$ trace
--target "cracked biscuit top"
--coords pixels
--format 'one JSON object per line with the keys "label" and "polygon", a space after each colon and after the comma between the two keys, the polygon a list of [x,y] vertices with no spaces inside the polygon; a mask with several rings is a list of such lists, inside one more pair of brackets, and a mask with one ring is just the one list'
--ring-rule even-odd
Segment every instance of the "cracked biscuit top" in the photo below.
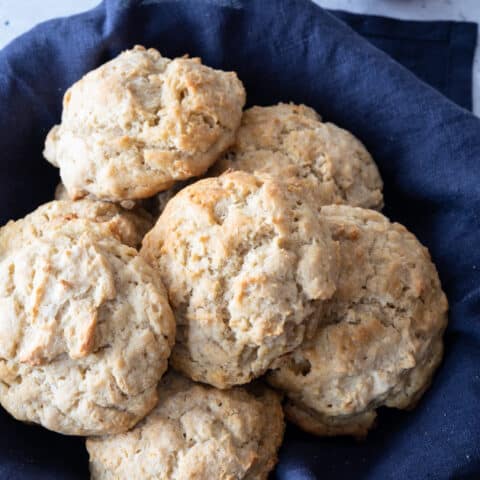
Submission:
{"label": "cracked biscuit top", "polygon": [[154,480],[266,480],[277,459],[277,451],[281,443],[284,429],[283,414],[279,399],[275,393],[262,386],[236,387],[225,392],[205,385],[197,384],[172,372],[164,377],[158,387],[159,402],[156,408],[132,430],[119,435],[89,438],[86,443],[90,458],[91,480],[129,480],[133,479]]}
{"label": "cracked biscuit top", "polygon": [[19,247],[33,238],[43,236],[43,230],[46,224],[51,235],[56,231],[61,232],[67,225],[71,234],[75,232],[79,235],[86,231],[102,236],[112,237],[129,246],[137,248],[140,244],[145,234],[152,226],[152,216],[140,209],[133,211],[128,211],[111,203],[88,200],[75,201],[67,200],[55,200],[42,205],[19,221],[10,221],[2,230],[2,240],[3,254]]}
{"label": "cracked biscuit top", "polygon": [[[175,325],[163,285],[153,271],[132,247],[122,244],[109,230],[110,217],[75,218],[72,212],[85,202],[53,202],[17,222],[10,222],[0,230],[0,404],[18,420],[38,423],[47,428],[64,434],[89,435],[121,432],[130,428],[148,413],[157,402],[156,385],[167,367],[167,362],[174,339]],[[66,216],[51,214],[65,204],[70,206],[70,214]],[[102,206],[89,201],[90,213],[100,213]]]}
{"label": "cracked biscuit top", "polygon": [[191,378],[222,388],[245,383],[264,373],[277,358],[298,346],[316,328],[318,306],[334,294],[337,271],[337,247],[316,209],[303,199],[301,188],[267,177],[261,178],[248,173],[237,171],[199,181],[183,189],[170,200],[155,226],[144,238],[141,253],[158,271],[166,287],[177,320],[177,337],[171,360],[173,366]]}
{"label": "cracked biscuit top", "polygon": [[345,204],[380,210],[383,206],[382,181],[376,165],[368,152],[359,140],[350,133],[331,123],[323,123],[318,114],[312,109],[303,105],[281,104],[265,107],[255,106],[245,111],[237,135],[235,143],[228,151],[211,169],[212,174],[218,174],[228,169],[263,172],[282,178],[289,178],[299,182],[305,192],[313,195],[314,200],[318,205]]}
{"label": "cracked biscuit top", "polygon": [[115,201],[132,200],[149,197],[172,186],[174,182],[202,174],[234,140],[235,133],[239,125],[245,98],[245,89],[235,73],[211,69],[195,58],[176,58],[172,60],[161,56],[158,51],[137,46],[87,74],[66,91],[64,98],[61,124],[53,127],[46,140],[44,155],[47,160],[59,168],[62,180],[71,198],[76,199],[92,194],[99,199]]}
{"label": "cracked biscuit top", "polygon": [[336,293],[326,306],[325,325],[319,328],[314,337],[282,360],[279,367],[268,375],[268,382],[286,393],[288,399],[286,407],[286,416],[306,430],[319,435],[364,435],[374,423],[376,407],[412,408],[429,384],[442,355],[442,337],[447,321],[447,301],[441,287],[437,272],[425,247],[401,225],[389,222],[384,216],[374,211],[344,206],[329,206],[322,209],[321,215],[328,224],[340,246],[340,272]]}

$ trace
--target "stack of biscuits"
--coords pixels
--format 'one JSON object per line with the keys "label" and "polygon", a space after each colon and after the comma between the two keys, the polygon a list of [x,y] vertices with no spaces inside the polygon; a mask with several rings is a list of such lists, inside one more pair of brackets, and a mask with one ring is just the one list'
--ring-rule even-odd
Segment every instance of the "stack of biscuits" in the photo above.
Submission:
{"label": "stack of biscuits", "polygon": [[368,151],[352,134],[325,121],[310,107],[284,103],[244,110],[245,89],[235,73],[208,68],[195,58],[164,58],[154,49],[136,46],[84,76],[65,93],[61,123],[48,133],[43,156],[59,169],[62,182],[53,201],[0,229],[0,404],[18,420],[36,423],[62,434],[87,436],[91,479],[266,479],[275,464],[284,431],[284,417],[313,435],[364,437],[374,424],[378,407],[413,408],[429,384],[442,356],[442,337],[447,321],[447,301],[428,251],[406,228],[383,217],[382,178]]}

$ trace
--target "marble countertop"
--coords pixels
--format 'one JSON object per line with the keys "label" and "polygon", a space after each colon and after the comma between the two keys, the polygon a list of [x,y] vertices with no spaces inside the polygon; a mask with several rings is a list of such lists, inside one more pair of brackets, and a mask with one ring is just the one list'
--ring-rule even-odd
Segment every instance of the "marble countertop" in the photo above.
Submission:
{"label": "marble countertop", "polygon": [[[381,15],[405,19],[430,20],[466,20],[480,23],[480,0],[314,0],[320,5],[326,8],[350,11],[356,13],[363,13]],[[0,48],[18,35],[29,29],[39,22],[55,17],[73,14],[89,9],[98,4],[100,0],[0,0]],[[477,47],[474,69],[474,112],[480,116],[480,49]]]}

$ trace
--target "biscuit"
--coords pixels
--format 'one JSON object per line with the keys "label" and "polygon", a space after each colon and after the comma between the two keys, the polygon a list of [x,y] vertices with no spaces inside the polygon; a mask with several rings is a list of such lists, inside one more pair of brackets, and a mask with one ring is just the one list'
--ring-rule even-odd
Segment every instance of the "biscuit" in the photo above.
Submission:
{"label": "biscuit", "polygon": [[275,359],[292,350],[316,329],[318,305],[334,294],[337,271],[337,246],[314,208],[302,198],[302,192],[297,187],[267,177],[263,178],[238,171],[198,181],[182,190],[170,200],[155,226],[144,238],[141,253],[158,271],[166,287],[177,320],[177,337],[171,360],[173,367],[193,379],[221,388],[245,383],[263,374]]}
{"label": "biscuit", "polygon": [[162,380],[158,388],[159,404],[149,415],[131,431],[119,435],[89,438],[86,443],[90,458],[91,480],[129,479],[195,480],[228,480],[233,479],[266,480],[277,460],[277,452],[282,440],[284,429],[283,412],[277,395],[269,389],[258,385],[247,388],[239,387],[225,391],[195,383],[174,373],[169,373]]}
{"label": "biscuit", "polygon": [[384,216],[371,210],[342,206],[327,206],[322,209],[321,215],[328,224],[340,246],[340,275],[334,298],[325,304],[324,322],[313,339],[282,359],[268,376],[269,383],[285,392],[288,397],[286,408],[287,417],[302,428],[317,435],[365,435],[374,422],[377,408],[383,406],[405,409],[412,408],[429,385],[442,356],[442,336],[447,323],[447,301],[441,287],[437,272],[425,247],[401,225],[389,222]]}
{"label": "biscuit", "polygon": [[[64,185],[60,182],[55,189],[54,196],[54,200],[73,200],[68,193]],[[143,203],[149,200],[139,201],[127,200],[119,201],[119,205],[126,210],[132,210],[138,208],[143,208]],[[94,201],[100,201],[94,196],[90,194],[82,198]]]}
{"label": "biscuit", "polygon": [[182,58],[170,59],[161,56],[158,51],[137,46],[87,74],[67,90],[64,97],[61,124],[54,126],[47,136],[44,155],[48,161],[59,168],[63,183],[72,198],[77,199],[92,193],[98,199],[117,201],[147,198],[172,186],[174,182],[202,174],[234,140],[235,133],[239,125],[245,98],[245,89],[235,73],[216,70],[201,64],[199,59]]}
{"label": "biscuit", "polygon": [[[165,370],[175,335],[175,323],[163,286],[152,268],[132,249],[110,234],[111,206],[106,206],[107,213],[103,223],[97,217],[92,221],[49,215],[63,204],[68,203],[74,212],[82,202],[51,202],[24,219],[9,223],[0,230],[0,404],[18,420],[37,423],[60,433],[76,435],[91,435],[122,432],[132,427],[154,407],[157,401],[156,386]],[[91,202],[89,213],[99,214],[103,204]]]}
{"label": "biscuit", "polygon": [[241,170],[252,172],[258,171],[283,178],[292,178],[299,182],[305,191],[313,195],[315,201],[318,205],[345,204],[367,208],[381,209],[383,205],[382,181],[376,165],[368,152],[359,140],[350,133],[331,123],[323,123],[317,113],[312,109],[303,105],[281,104],[268,107],[256,106],[245,111],[235,144],[212,168],[210,173],[216,175],[228,169]]}
{"label": "biscuit", "polygon": [[20,221],[10,221],[7,228],[3,229],[2,238],[5,249],[14,249],[33,236],[40,236],[45,223],[47,221],[49,230],[57,229],[61,230],[67,222],[70,230],[75,229],[79,235],[85,231],[97,232],[102,236],[112,236],[127,245],[136,248],[140,245],[143,238],[147,231],[151,229],[153,222],[152,216],[143,210],[127,211],[120,207],[111,203],[87,200],[74,201],[68,200],[60,200],[47,203],[39,207]]}

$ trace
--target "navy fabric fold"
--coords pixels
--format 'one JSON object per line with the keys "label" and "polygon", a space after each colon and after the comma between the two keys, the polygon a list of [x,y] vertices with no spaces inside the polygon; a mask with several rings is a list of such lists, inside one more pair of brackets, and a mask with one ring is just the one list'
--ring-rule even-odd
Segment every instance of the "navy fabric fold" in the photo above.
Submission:
{"label": "navy fabric fold", "polygon": [[[42,159],[43,140],[50,127],[60,119],[62,95],[67,87],[84,73],[138,42],[157,48],[166,56],[198,55],[211,66],[237,70],[248,91],[248,104],[270,105],[279,101],[303,102],[317,109],[325,119],[350,130],[363,141],[377,162],[385,183],[385,214],[407,226],[430,250],[450,302],[450,321],[445,340],[445,359],[430,389],[413,412],[381,411],[377,427],[363,443],[348,439],[318,439],[289,426],[274,477],[281,480],[334,479],[443,479],[480,478],[480,270],[480,120],[435,90],[323,9],[306,0],[121,0],[107,0],[88,13],[44,23],[0,50],[0,223],[22,216],[52,197],[59,173]],[[37,427],[22,424],[0,411],[0,479],[88,479],[88,463],[82,439],[61,436]],[[463,106],[469,106],[470,90],[465,80],[471,70],[470,53],[461,36],[472,38],[472,26],[450,25],[449,55],[465,67],[452,67],[452,59],[435,87]],[[364,34],[369,20],[348,23]],[[418,76],[428,81],[433,62],[426,70],[417,69]],[[419,55],[410,66],[404,56],[404,64],[415,68],[423,57]],[[441,58],[436,60],[440,66],[447,50],[439,48]],[[374,27],[370,27],[369,40],[375,43]]]}
{"label": "navy fabric fold", "polygon": [[397,61],[413,72],[421,79],[467,110],[472,110],[472,66],[475,52],[477,37],[477,24],[469,22],[437,21],[408,21],[370,15],[358,15],[340,11],[330,11],[378,48],[386,52]]}

